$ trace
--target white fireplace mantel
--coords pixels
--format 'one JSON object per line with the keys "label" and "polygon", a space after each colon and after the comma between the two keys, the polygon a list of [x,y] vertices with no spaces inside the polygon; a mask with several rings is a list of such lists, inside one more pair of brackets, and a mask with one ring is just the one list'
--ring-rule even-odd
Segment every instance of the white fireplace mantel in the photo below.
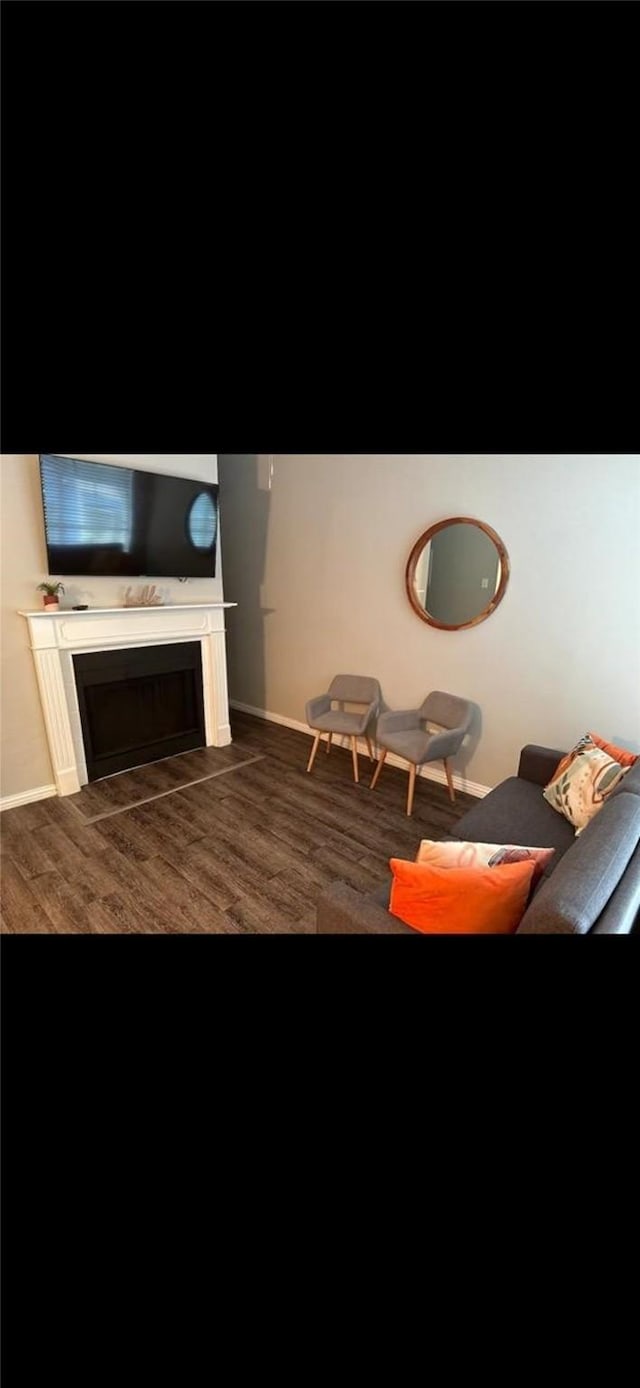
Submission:
{"label": "white fireplace mantel", "polygon": [[57,610],[20,611],[27,622],[57,790],[60,796],[76,793],[88,780],[72,655],[82,652],[200,641],[201,647],[206,745],[221,746],[231,743],[229,719],[225,642],[224,610],[238,604],[219,602],[132,608],[92,608],[85,611]]}

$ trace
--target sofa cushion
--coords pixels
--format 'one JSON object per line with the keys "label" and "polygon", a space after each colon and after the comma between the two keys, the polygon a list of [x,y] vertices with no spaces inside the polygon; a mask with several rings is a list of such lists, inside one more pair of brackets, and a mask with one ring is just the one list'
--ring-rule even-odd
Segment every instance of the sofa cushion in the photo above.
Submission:
{"label": "sofa cushion", "polygon": [[525,911],[534,869],[532,860],[503,865],[498,868],[443,868],[391,858],[393,876],[389,912],[422,933],[434,934],[514,934]]}
{"label": "sofa cushion", "polygon": [[611,798],[574,841],[571,852],[565,854],[553,873],[541,884],[518,929],[518,934],[545,933],[587,933],[594,925],[605,908],[640,841],[640,796],[624,794]]}
{"label": "sofa cushion", "polygon": [[532,846],[553,847],[557,850],[547,871],[554,872],[562,854],[575,842],[574,830],[570,824],[553,810],[544,800],[541,786],[519,777],[510,777],[464,815],[454,827],[453,833],[460,839],[505,843],[518,842]]}

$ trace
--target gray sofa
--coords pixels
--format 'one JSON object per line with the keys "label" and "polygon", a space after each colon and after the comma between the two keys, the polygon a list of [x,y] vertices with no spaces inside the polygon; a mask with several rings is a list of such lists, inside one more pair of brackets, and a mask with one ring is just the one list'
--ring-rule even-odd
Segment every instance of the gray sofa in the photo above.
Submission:
{"label": "gray sofa", "polygon": [[[518,928],[516,934],[625,934],[640,930],[640,759],[604,805],[577,838],[572,825],[549,805],[541,794],[564,752],[528,744],[521,752],[518,773],[498,786],[461,818],[447,837],[478,842],[510,843],[555,848],[555,853],[532,898]],[[391,877],[373,894],[363,895],[344,883],[335,883],[317,900],[317,934],[418,934],[387,910]]]}

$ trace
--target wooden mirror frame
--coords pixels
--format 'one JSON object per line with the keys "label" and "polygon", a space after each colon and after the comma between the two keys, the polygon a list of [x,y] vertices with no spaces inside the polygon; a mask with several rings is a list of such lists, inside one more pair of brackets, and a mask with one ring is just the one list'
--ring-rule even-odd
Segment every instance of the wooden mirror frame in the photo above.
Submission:
{"label": "wooden mirror frame", "polygon": [[[462,517],[450,517],[431,526],[421,535],[412,548],[407,565],[405,578],[407,594],[412,607],[419,617],[429,625],[444,630],[459,630],[472,627],[487,619],[495,610],[504,596],[510,573],[509,557],[504,544],[496,532],[488,525],[474,518]],[[486,608],[470,621],[453,625],[446,624],[431,616],[420,604],[416,594],[415,579],[418,562],[427,543],[440,531],[451,526],[462,524],[472,525],[483,531],[494,544],[498,552],[501,568],[501,575],[499,584],[495,594]]]}

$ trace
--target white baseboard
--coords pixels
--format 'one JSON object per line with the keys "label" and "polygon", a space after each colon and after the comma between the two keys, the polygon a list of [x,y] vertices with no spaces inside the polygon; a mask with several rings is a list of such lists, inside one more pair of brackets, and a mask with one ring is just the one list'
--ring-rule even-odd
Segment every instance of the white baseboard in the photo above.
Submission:
{"label": "white baseboard", "polygon": [[52,784],[34,788],[20,793],[0,798],[0,812],[55,796],[58,794],[56,784]]}
{"label": "white baseboard", "polygon": [[[315,735],[307,724],[284,716],[230,699],[229,704],[231,708],[287,727],[311,736]],[[492,788],[469,780],[454,772],[452,779],[455,788],[461,792],[479,798],[484,798]],[[447,784],[445,771],[432,764],[427,764],[418,770],[418,775],[441,784]],[[388,751],[385,763],[407,771],[407,762]],[[334,741],[339,743],[340,739],[334,735]],[[343,746],[348,739],[342,739]]]}

